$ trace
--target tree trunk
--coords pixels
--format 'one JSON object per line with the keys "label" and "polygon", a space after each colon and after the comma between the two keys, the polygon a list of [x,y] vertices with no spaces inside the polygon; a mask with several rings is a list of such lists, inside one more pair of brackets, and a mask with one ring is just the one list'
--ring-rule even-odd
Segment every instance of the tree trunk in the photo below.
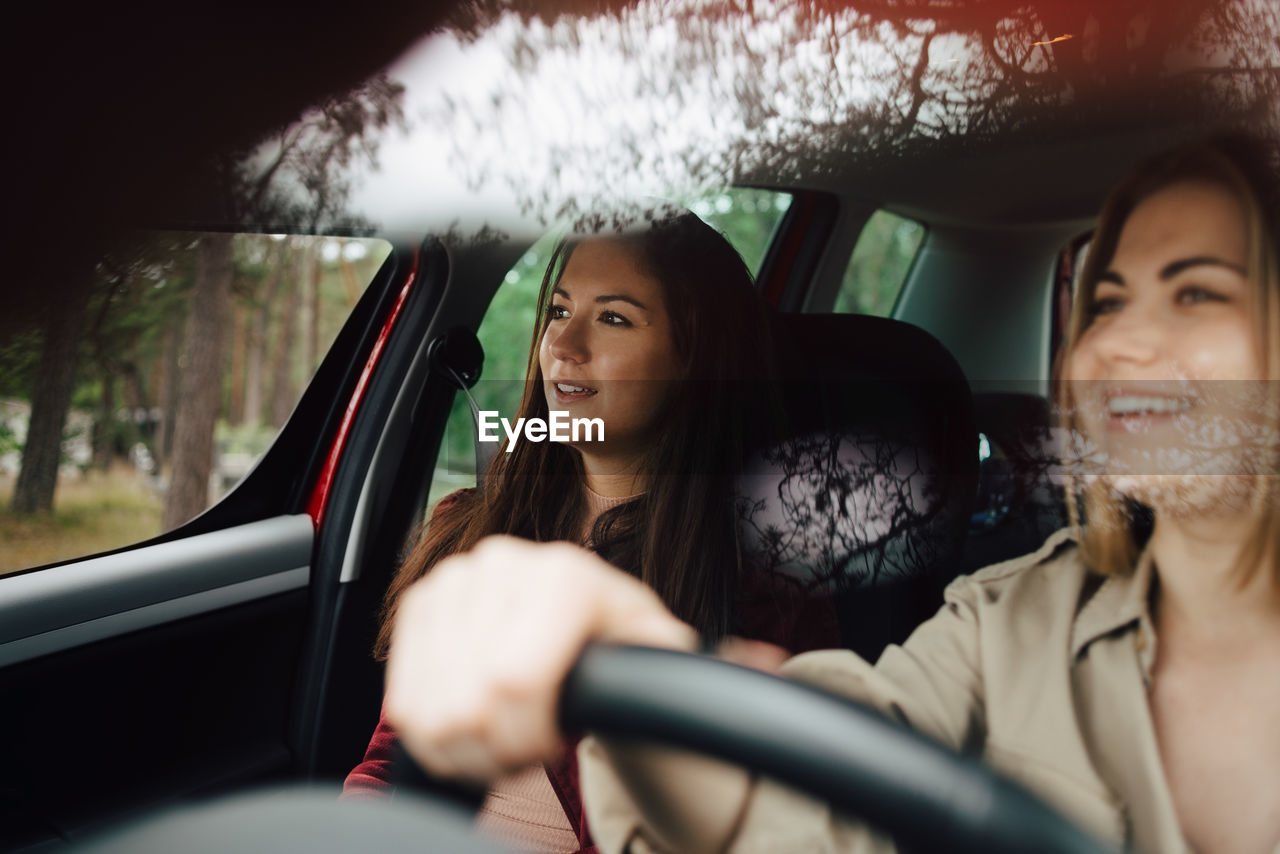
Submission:
{"label": "tree trunk", "polygon": [[274,355],[273,374],[273,395],[270,402],[270,423],[277,428],[282,426],[293,409],[297,396],[294,384],[294,355],[300,301],[302,286],[312,276],[313,253],[309,246],[301,252],[298,268],[285,272],[291,281],[285,282],[286,298],[279,318],[278,349]]}
{"label": "tree trunk", "polygon": [[208,502],[209,480],[213,458],[213,436],[221,396],[223,360],[228,332],[233,268],[232,236],[228,234],[207,234],[201,238],[198,250],[196,273],[181,362],[182,369],[178,384],[180,404],[174,426],[170,483],[165,505],[163,530],[172,530],[204,510]]}
{"label": "tree trunk", "polygon": [[263,378],[269,310],[265,305],[256,311],[250,331],[246,361],[245,394],[243,409],[243,417],[244,423],[256,426],[262,423]]}
{"label": "tree trunk", "polygon": [[22,461],[13,496],[13,511],[21,515],[52,511],[61,453],[63,431],[75,383],[78,347],[91,291],[91,279],[87,271],[83,274],[71,272],[76,285],[68,288],[55,311],[51,311],[45,326],[43,347],[32,393],[32,404]]}
{"label": "tree trunk", "polygon": [[288,246],[290,241],[286,239],[280,243],[272,256],[270,276],[252,318],[246,359],[243,422],[255,426],[262,424],[262,403],[264,395],[264,370],[271,313],[289,257]]}
{"label": "tree trunk", "polygon": [[109,469],[114,455],[116,432],[115,407],[115,377],[110,369],[104,368],[100,377],[101,389],[98,414],[93,429],[93,467],[104,472]]}
{"label": "tree trunk", "polygon": [[304,364],[304,382],[310,378],[318,365],[321,316],[321,281],[324,270],[324,266],[320,251],[320,247],[317,243],[313,248],[312,256],[313,260],[311,274],[304,283],[306,288],[306,340]]}
{"label": "tree trunk", "polygon": [[347,260],[344,254],[340,252],[338,258],[338,264],[342,278],[342,282],[347,299],[347,311],[353,309],[359,299],[361,292],[361,286],[360,281],[351,262]]}
{"label": "tree trunk", "polygon": [[[124,428],[124,448],[129,454],[140,440],[151,452],[153,465],[157,467],[148,473],[155,474],[158,470],[158,448],[157,424],[151,417],[152,412],[142,371],[135,362],[130,361],[124,365],[123,378],[123,403],[130,416]],[[145,413],[145,420],[139,423],[137,416],[139,412]]]}
{"label": "tree trunk", "polygon": [[232,337],[229,371],[230,385],[228,404],[228,423],[238,425],[244,422],[244,396],[247,316],[249,310],[238,301],[234,308],[234,331]]}
{"label": "tree trunk", "polygon": [[179,317],[169,319],[164,338],[163,365],[160,387],[158,396],[162,411],[154,450],[156,473],[160,473],[167,465],[172,455],[174,430],[179,404],[179,385],[182,336],[185,320]]}

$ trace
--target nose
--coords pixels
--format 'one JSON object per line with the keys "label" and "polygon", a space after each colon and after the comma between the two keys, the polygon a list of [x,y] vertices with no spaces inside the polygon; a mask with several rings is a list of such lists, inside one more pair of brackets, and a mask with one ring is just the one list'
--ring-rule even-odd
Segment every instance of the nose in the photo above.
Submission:
{"label": "nose", "polygon": [[550,353],[556,360],[578,364],[589,361],[589,351],[587,339],[587,323],[575,315],[569,318],[566,322],[549,326],[547,332]]}
{"label": "nose", "polygon": [[1160,360],[1163,348],[1163,335],[1159,321],[1136,306],[1128,306],[1109,319],[1105,319],[1093,332],[1091,344],[1095,354],[1101,361],[1117,365],[1148,365]]}

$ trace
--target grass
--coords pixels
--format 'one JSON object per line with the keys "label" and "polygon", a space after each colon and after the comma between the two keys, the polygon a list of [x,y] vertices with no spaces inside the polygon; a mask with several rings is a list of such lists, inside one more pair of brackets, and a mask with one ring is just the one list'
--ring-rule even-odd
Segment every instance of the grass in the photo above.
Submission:
{"label": "grass", "polygon": [[13,477],[0,477],[0,574],[17,570],[106,551],[150,538],[160,533],[164,501],[130,467],[122,466],[106,472],[93,472],[77,477],[61,477],[55,495],[55,507],[51,513],[17,517],[11,510]]}
{"label": "grass", "polygon": [[[107,551],[151,538],[161,532],[163,500],[131,467],[121,465],[105,473],[96,471],[80,476],[60,478],[55,495],[55,508],[52,513],[18,517],[11,510],[14,477],[0,475],[0,575],[10,572]],[[474,473],[437,470],[433,479],[427,507],[431,509],[440,498],[458,489],[475,485]]]}

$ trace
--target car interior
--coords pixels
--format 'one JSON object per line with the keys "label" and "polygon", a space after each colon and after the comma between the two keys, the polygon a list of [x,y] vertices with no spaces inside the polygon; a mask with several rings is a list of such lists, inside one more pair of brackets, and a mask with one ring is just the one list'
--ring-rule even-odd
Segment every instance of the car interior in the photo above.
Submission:
{"label": "car interior", "polygon": [[[219,503],[176,530],[123,548],[0,576],[0,798],[0,851],[53,851],[160,808],[281,782],[318,781],[331,792],[361,757],[379,716],[383,667],[370,656],[383,594],[426,515],[452,407],[476,372],[457,368],[473,355],[440,356],[450,333],[469,343],[508,273],[546,232],[546,224],[514,210],[462,214],[425,209],[380,220],[376,234],[393,248],[361,295],[270,449]],[[1167,108],[1126,121],[1123,98],[1113,112],[1088,121],[1033,105],[1020,118],[1030,130],[967,138],[847,159],[829,138],[799,170],[792,161],[761,164],[733,177],[735,186],[786,192],[792,199],[763,252],[756,283],[775,310],[788,433],[778,444],[761,448],[742,478],[742,492],[756,502],[750,524],[787,533],[762,560],[835,605],[843,645],[872,660],[938,609],[945,584],[961,574],[1031,551],[1068,518],[1051,476],[1052,370],[1082,244],[1105,193],[1130,164],[1175,142],[1249,122],[1254,106],[1207,116]],[[924,232],[888,318],[836,311],[845,271],[860,234],[878,210],[918,223]],[[191,220],[147,211],[146,224],[188,228]],[[369,52],[385,65],[405,46],[396,41]],[[245,228],[241,223],[204,220],[213,230]]]}

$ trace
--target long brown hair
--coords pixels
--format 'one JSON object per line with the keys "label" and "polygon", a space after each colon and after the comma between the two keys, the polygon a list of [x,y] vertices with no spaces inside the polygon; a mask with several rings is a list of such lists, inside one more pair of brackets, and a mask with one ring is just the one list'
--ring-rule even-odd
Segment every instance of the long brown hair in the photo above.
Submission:
{"label": "long brown hair", "polygon": [[[772,378],[773,350],[768,308],[756,292],[748,269],[724,237],[690,212],[667,216],[636,232],[599,238],[624,242],[661,288],[685,379],[672,383],[660,422],[663,426],[646,450],[641,466],[648,487],[641,497],[603,513],[593,527],[589,542],[602,557],[649,584],[678,616],[712,639],[728,633],[741,560],[734,484],[748,449],[775,436],[779,418]],[[518,442],[511,453],[498,452],[487,472],[485,489],[464,494],[436,518],[395,576],[386,595],[374,654],[386,657],[397,603],[405,590],[445,557],[471,548],[485,535],[504,533],[536,541],[575,540],[585,508],[583,464],[577,451],[560,443]],[[538,355],[552,293],[581,238],[562,241],[552,254],[538,297],[539,319],[533,333],[519,418],[547,418],[548,412]]]}
{"label": "long brown hair", "polygon": [[[1255,331],[1272,396],[1280,371],[1280,208],[1277,204],[1274,153],[1263,140],[1245,136],[1229,136],[1182,147],[1157,156],[1140,165],[1112,193],[1103,207],[1088,253],[1073,307],[1063,354],[1063,365],[1091,322],[1088,310],[1102,273],[1111,265],[1125,222],[1141,202],[1165,188],[1184,181],[1207,182],[1226,189],[1240,203],[1246,217],[1246,275],[1251,284],[1251,306]],[[1083,487],[1072,478],[1068,480],[1066,496],[1072,524],[1080,530],[1080,540],[1086,559],[1098,571],[1112,575],[1131,571],[1141,548],[1142,529],[1149,528],[1150,513],[1134,500],[1115,496],[1106,485],[1096,480]],[[1256,480],[1253,534],[1241,549],[1241,566],[1255,566],[1264,555],[1280,556],[1280,515],[1275,478],[1262,473]],[[1057,398],[1066,428],[1079,432],[1070,380],[1059,383]]]}

